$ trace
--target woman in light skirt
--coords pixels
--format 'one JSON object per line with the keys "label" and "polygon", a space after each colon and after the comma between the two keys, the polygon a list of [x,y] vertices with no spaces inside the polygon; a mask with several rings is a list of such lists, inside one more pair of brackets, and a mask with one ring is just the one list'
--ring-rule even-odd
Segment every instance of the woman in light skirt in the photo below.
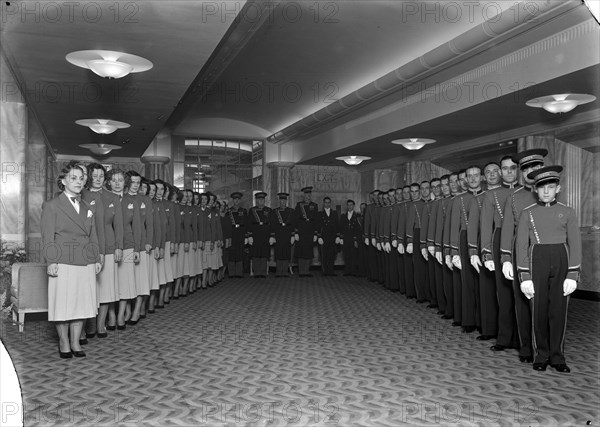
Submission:
{"label": "woman in light skirt", "polygon": [[59,354],[61,358],[86,357],[79,342],[84,319],[95,317],[97,313],[96,276],[102,268],[95,225],[95,219],[87,203],[79,197],[85,183],[83,170],[75,165],[67,165],[63,170],[58,182],[61,193],[53,199],[45,202],[42,208],[41,224],[43,257],[48,264],[48,320],[56,323],[57,332],[59,337]]}
{"label": "woman in light skirt", "polygon": [[124,194],[125,184],[125,175],[123,171],[116,169],[111,169],[107,174],[106,187],[120,198],[121,207],[123,222],[123,259],[118,265],[117,269],[118,283],[118,296],[119,301],[117,317],[117,329],[124,330],[131,314],[130,300],[137,297],[134,268],[134,264],[139,263],[140,259],[139,255],[141,243],[141,222],[139,218],[139,210],[136,206],[135,200],[135,196]]}
{"label": "woman in light skirt", "polygon": [[171,208],[171,204],[168,200],[169,192],[169,187],[163,180],[154,180],[157,188],[155,199],[160,208],[161,225],[163,226],[163,238],[164,246],[161,252],[162,257],[159,257],[158,266],[159,288],[158,299],[155,308],[160,309],[164,309],[166,287],[168,283],[173,281],[172,265],[171,260],[171,256],[174,251],[174,246],[171,242],[172,231]]}
{"label": "woman in light skirt", "polygon": [[167,265],[167,276],[168,281],[165,289],[164,300],[164,304],[169,304],[173,293],[175,280],[178,276],[177,265],[177,259],[181,230],[179,225],[180,223],[180,213],[178,201],[178,189],[170,184],[165,184],[169,192],[166,198],[168,200],[169,224],[171,241],[170,239],[170,265]]}
{"label": "woman in light skirt", "polygon": [[152,235],[148,236],[148,232],[153,233],[153,224],[152,207],[151,202],[146,195],[141,192],[142,178],[140,174],[135,171],[131,170],[126,173],[126,178],[125,187],[128,195],[133,196],[135,206],[139,213],[139,218],[133,219],[140,221],[139,227],[141,232],[140,239],[140,250],[139,263],[134,264],[134,270],[136,294],[135,305],[127,324],[135,326],[143,314],[145,318],[145,304],[147,301],[150,293],[149,262],[150,252],[152,249]]}

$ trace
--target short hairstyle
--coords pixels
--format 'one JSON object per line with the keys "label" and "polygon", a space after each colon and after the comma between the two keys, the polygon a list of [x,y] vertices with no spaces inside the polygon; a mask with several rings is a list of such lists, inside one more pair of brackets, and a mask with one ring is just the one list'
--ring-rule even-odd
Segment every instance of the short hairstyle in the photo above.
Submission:
{"label": "short hairstyle", "polygon": [[106,180],[106,172],[107,174],[106,168],[102,165],[98,163],[91,163],[86,166],[87,170],[88,179],[86,185],[86,187],[90,187],[92,182],[92,178],[91,176],[94,170],[101,170],[105,173],[104,174]]}
{"label": "short hairstyle", "polygon": [[496,165],[499,169],[500,167],[500,165],[498,163],[494,161],[489,161],[491,162],[486,163],[483,169],[485,170],[488,166],[492,165]]}
{"label": "short hairstyle", "polygon": [[77,169],[81,171],[83,175],[85,173],[81,167],[79,162],[71,161],[65,165],[61,171],[61,173],[58,177],[57,182],[58,187],[60,191],[64,191],[65,187],[62,181],[72,170]]}
{"label": "short hairstyle", "polygon": [[323,199],[323,203],[324,202],[328,200],[331,201],[331,198],[329,196],[325,196]]}
{"label": "short hairstyle", "polygon": [[480,167],[477,165],[472,165],[470,166],[465,169],[465,174],[467,170],[472,169],[477,169],[481,172],[482,171],[481,167]]}
{"label": "short hairstyle", "polygon": [[413,187],[419,187],[420,189],[420,184],[416,182],[413,182],[410,186],[411,190],[412,188]]}
{"label": "short hairstyle", "polygon": [[[125,188],[129,188],[131,184],[131,178],[134,177],[139,177],[141,178],[141,175],[137,172],[133,170],[130,170],[125,173]],[[141,184],[141,179],[140,181]]]}
{"label": "short hairstyle", "polygon": [[466,169],[462,169],[458,171],[458,175],[462,174],[466,174]]}
{"label": "short hairstyle", "polygon": [[355,200],[349,199],[348,199],[346,203],[348,204],[349,203],[357,204],[353,201]]}
{"label": "short hairstyle", "polygon": [[431,178],[430,184],[434,182],[441,182],[441,178],[436,177],[432,179]]}
{"label": "short hairstyle", "polygon": [[106,172],[105,179],[105,184],[106,188],[110,191],[112,191],[111,181],[114,176],[120,174],[124,176],[125,179],[125,173],[123,170],[114,168]]}
{"label": "short hairstyle", "polygon": [[451,174],[446,174],[442,175],[439,179],[441,180],[439,181],[445,180],[449,180]]}
{"label": "short hairstyle", "polygon": [[511,160],[513,163],[518,164],[518,162],[513,155],[505,155],[500,159],[500,163],[501,163],[506,160]]}
{"label": "short hairstyle", "polygon": [[411,185],[407,185],[409,184],[403,186],[403,188],[402,186],[403,190],[408,188],[409,189],[410,189]]}

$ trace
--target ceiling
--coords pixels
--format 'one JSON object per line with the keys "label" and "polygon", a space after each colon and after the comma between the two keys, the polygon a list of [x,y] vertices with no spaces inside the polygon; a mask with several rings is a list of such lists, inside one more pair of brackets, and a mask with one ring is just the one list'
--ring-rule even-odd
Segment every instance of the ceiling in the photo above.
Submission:
{"label": "ceiling", "polygon": [[[330,106],[339,105],[343,98],[421,57],[451,40],[475,29],[496,13],[512,14],[508,9],[519,2],[500,1],[459,2],[370,0],[322,1],[155,1],[137,2],[77,2],[70,13],[63,3],[53,3],[63,8],[60,17],[37,1],[12,1],[3,15],[0,34],[4,53],[54,152],[63,155],[90,155],[78,144],[105,143],[122,146],[116,156],[140,157],[158,132],[165,129],[185,137],[262,140]],[[372,156],[374,163],[387,161],[395,154],[410,159],[403,148],[389,145],[391,139],[417,136],[430,137],[449,145],[501,131],[508,126],[515,127],[562,118],[514,102],[514,93],[390,133],[365,139],[348,148],[329,147],[328,153],[304,161],[311,164],[340,164],[332,158],[347,154]],[[117,80],[105,80],[64,60],[66,53],[85,49],[119,50],[144,57],[153,62],[155,68]],[[545,93],[559,87],[600,96],[599,81],[600,69],[596,66],[550,80],[526,92]],[[130,123],[132,127],[101,137],[73,122],[87,118],[109,118]],[[480,63],[528,39],[514,39],[490,49],[471,53]],[[597,142],[589,126],[570,130],[573,141],[585,137],[594,152]],[[368,106],[337,117],[337,122],[366,113]],[[333,125],[319,123],[305,130],[316,134]],[[528,7],[544,7],[545,1],[521,2]],[[580,8],[579,0],[559,2]],[[587,111],[598,107],[597,102],[578,110]],[[38,9],[37,15],[23,12]]]}

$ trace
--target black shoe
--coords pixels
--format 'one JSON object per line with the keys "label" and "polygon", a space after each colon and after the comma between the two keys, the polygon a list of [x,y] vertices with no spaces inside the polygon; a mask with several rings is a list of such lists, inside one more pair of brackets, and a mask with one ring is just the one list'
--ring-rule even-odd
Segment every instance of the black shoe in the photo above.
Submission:
{"label": "black shoe", "polygon": [[421,304],[427,302],[427,300],[423,299],[418,299],[417,298],[416,303]]}
{"label": "black shoe", "polygon": [[436,304],[432,304],[432,303],[428,305],[427,308],[438,308],[438,305]]}
{"label": "black shoe", "polygon": [[107,332],[102,333],[98,332],[97,334],[98,338],[105,338],[109,335],[108,334]]}
{"label": "black shoe", "polygon": [[110,331],[114,331],[116,328],[116,326],[112,325],[108,325],[107,324],[106,329]]}
{"label": "black shoe", "polygon": [[476,337],[476,340],[484,341],[489,340],[495,338],[495,336],[489,335],[480,335]]}
{"label": "black shoe", "polygon": [[499,351],[503,351],[508,348],[510,347],[498,344],[495,344],[490,347],[491,350],[494,351],[498,352]]}
{"label": "black shoe", "polygon": [[170,304],[170,300],[165,300],[164,302],[165,306],[166,304]]}
{"label": "black shoe", "polygon": [[132,326],[136,325],[139,321],[139,319],[137,320],[130,320],[125,323],[128,325],[132,325]]}
{"label": "black shoe", "polygon": [[440,317],[443,319],[448,320],[453,318],[453,316],[452,315],[448,315],[444,314],[444,315]]}
{"label": "black shoe", "polygon": [[551,368],[552,366],[557,372],[566,373],[570,373],[571,371],[569,367],[565,364],[564,363],[562,364],[551,364]]}
{"label": "black shoe", "polygon": [[125,324],[123,325],[117,325],[117,330],[124,330],[126,329],[126,325]]}
{"label": "black shoe", "polygon": [[59,350],[59,355],[61,359],[65,359],[72,358],[73,356],[72,352],[63,352]]}
{"label": "black shoe", "polygon": [[148,312],[146,313],[153,314],[155,313],[155,309],[150,309],[146,311]]}
{"label": "black shoe", "polygon": [[79,344],[82,345],[87,345],[88,343],[88,342],[87,338],[83,338],[85,339],[79,339]]}
{"label": "black shoe", "polygon": [[140,315],[140,319],[145,319],[147,317],[144,313],[143,315]]}
{"label": "black shoe", "polygon": [[414,299],[417,297],[415,296],[407,296],[407,299]]}
{"label": "black shoe", "polygon": [[74,351],[72,352],[74,356],[78,358],[82,357],[86,357],[86,355],[84,351]]}
{"label": "black shoe", "polygon": [[164,305],[157,305],[156,304],[155,309],[164,309]]}
{"label": "black shoe", "polygon": [[443,315],[446,313],[444,311],[440,310],[438,310],[437,314],[439,315]]}
{"label": "black shoe", "polygon": [[531,363],[533,362],[533,358],[530,356],[519,356],[519,361],[522,363]]}
{"label": "black shoe", "polygon": [[458,327],[462,326],[462,323],[459,321],[453,321],[452,324],[452,326]]}
{"label": "black shoe", "polygon": [[463,332],[466,333],[471,333],[475,331],[476,329],[476,327],[474,326],[466,326],[464,327],[463,328]]}
{"label": "black shoe", "polygon": [[542,362],[544,363],[533,363],[533,370],[540,371],[546,371],[546,370],[548,363],[546,362]]}
{"label": "black shoe", "polygon": [[90,333],[86,332],[86,338],[87,338],[91,339],[95,337],[97,333],[96,332],[92,333]]}

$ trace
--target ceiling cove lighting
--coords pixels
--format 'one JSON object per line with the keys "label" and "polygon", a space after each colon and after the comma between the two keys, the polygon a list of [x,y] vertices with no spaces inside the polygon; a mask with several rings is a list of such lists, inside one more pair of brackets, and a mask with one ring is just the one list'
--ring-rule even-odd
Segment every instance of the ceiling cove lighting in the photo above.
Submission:
{"label": "ceiling cove lighting", "polygon": [[121,149],[121,147],[116,145],[106,144],[82,144],[78,146],[84,148],[85,148],[91,151],[93,154],[98,155],[105,155],[111,152],[111,151]]}
{"label": "ceiling cove lighting", "polygon": [[84,119],[78,120],[75,123],[79,125],[89,127],[93,131],[98,134],[110,134],[114,132],[118,129],[121,129],[130,127],[130,124],[124,122],[116,121],[105,119]]}
{"label": "ceiling cove lighting", "polygon": [[371,158],[372,157],[362,156],[343,156],[341,157],[336,157],[336,160],[341,160],[343,161],[347,164],[352,166],[361,164],[364,160],[370,160]]}
{"label": "ceiling cove lighting", "polygon": [[574,109],[579,105],[585,104],[593,101],[597,98],[592,95],[584,94],[565,94],[559,94],[546,96],[533,99],[526,102],[527,107],[542,108],[547,111],[554,114],[559,113],[566,113]]}
{"label": "ceiling cove lighting", "polygon": [[433,139],[417,138],[404,138],[406,139],[401,139],[390,141],[394,144],[402,145],[404,147],[409,150],[419,150],[427,144],[437,142]]}
{"label": "ceiling cove lighting", "polygon": [[80,67],[89,69],[99,76],[110,79],[116,79],[124,77],[131,73],[142,72],[153,68],[153,63],[142,57],[121,52],[101,50],[82,50],[69,53],[66,56],[66,60],[75,65]]}

